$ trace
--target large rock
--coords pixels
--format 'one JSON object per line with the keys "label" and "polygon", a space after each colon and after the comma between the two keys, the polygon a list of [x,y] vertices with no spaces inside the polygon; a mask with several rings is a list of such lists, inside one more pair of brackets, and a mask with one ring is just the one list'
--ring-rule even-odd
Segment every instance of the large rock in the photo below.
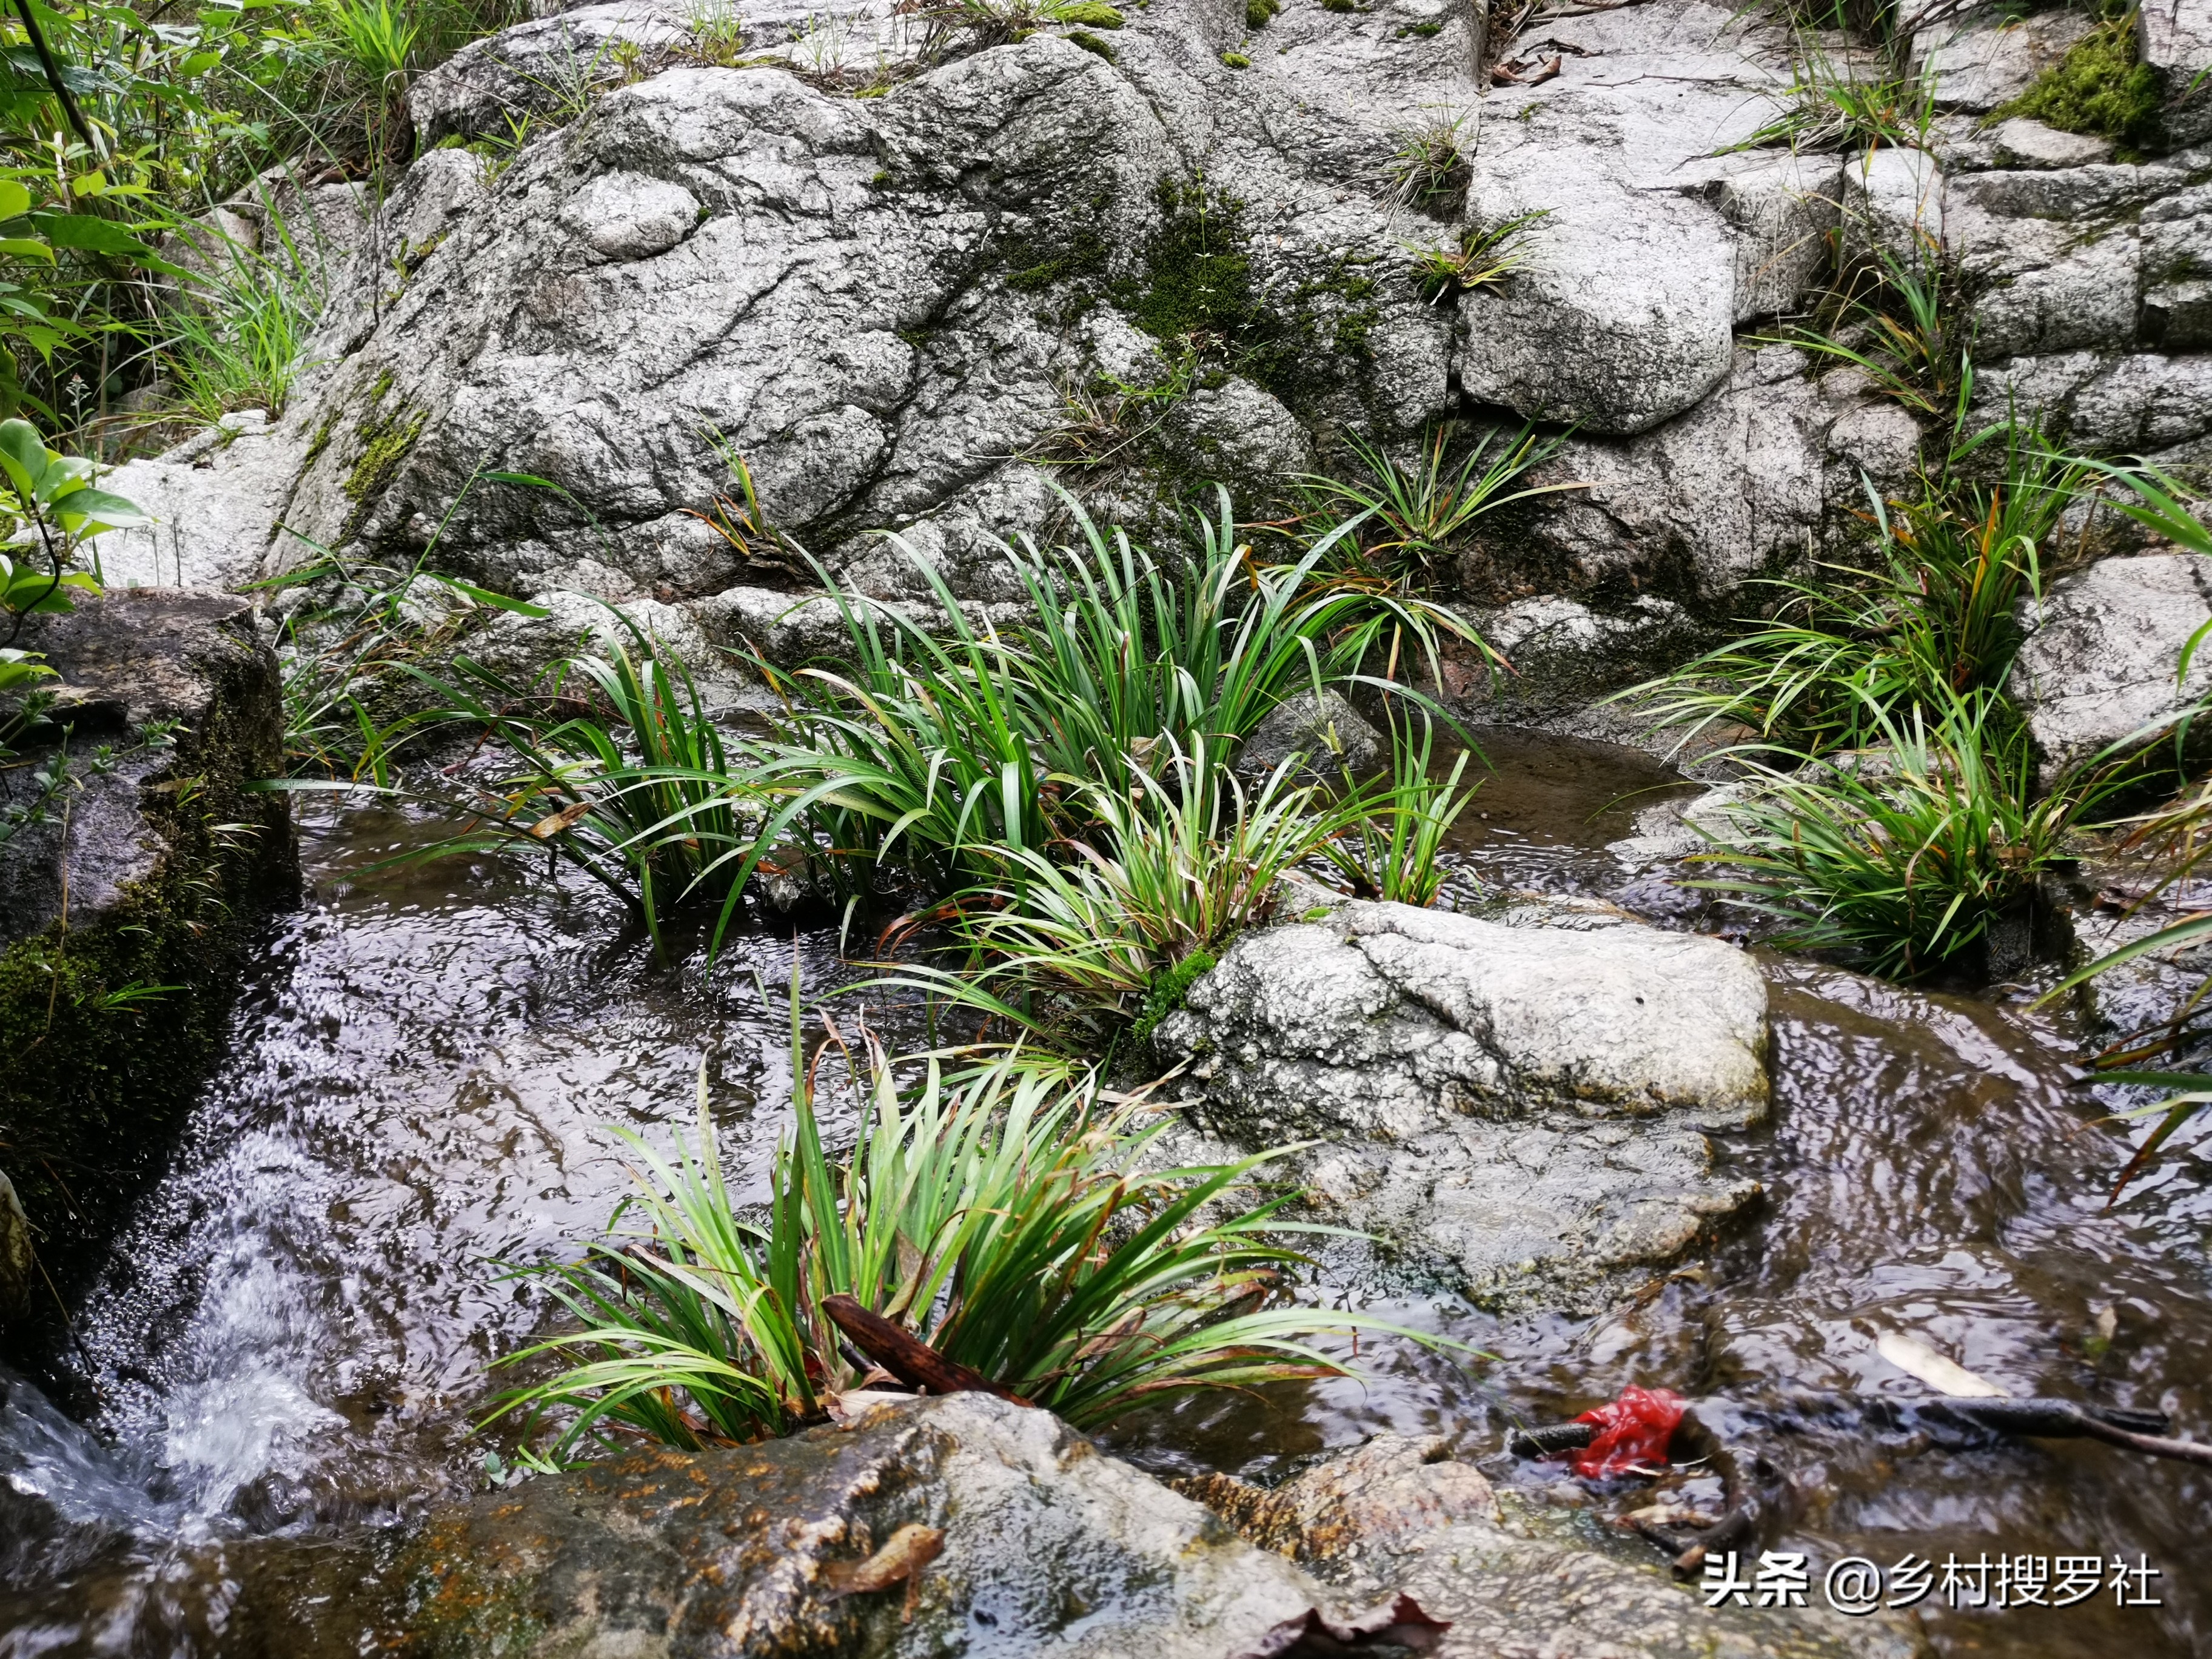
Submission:
{"label": "large rock", "polygon": [[2160,726],[2212,690],[2212,652],[2199,651],[2185,681],[2179,675],[2182,651],[2212,617],[2212,562],[2192,553],[2107,558],[2054,584],[2039,606],[2025,606],[2021,617],[2027,633],[2007,687],[2027,720],[2040,756],[2045,783],[2112,744]]}
{"label": "large rock", "polygon": [[[869,534],[899,528],[966,598],[1012,597],[994,537],[1052,520],[1057,476],[1157,535],[1187,486],[1219,477],[1261,500],[1352,429],[1394,441],[1474,399],[1613,434],[1647,432],[1723,393],[1723,413],[1674,441],[1701,447],[1676,518],[1711,475],[1730,501],[1771,470],[1730,407],[1738,322],[1794,309],[1820,281],[1839,161],[1775,150],[1722,154],[1775,111],[1790,77],[1787,34],[1697,0],[1553,20],[1565,69],[1533,91],[1480,88],[1480,20],[1419,0],[1354,12],[1291,9],[1254,37],[1237,9],[1189,0],[1131,11],[1104,58],[1051,32],[925,67],[902,46],[884,60],[903,79],[878,98],[793,55],[798,12],[745,13],[748,41],[790,67],[703,68],[700,19],[645,0],[568,10],[477,45],[414,88],[424,138],[471,133],[528,108],[542,124],[567,118],[544,64],[623,48],[642,82],[614,89],[498,170],[462,149],[431,149],[399,183],[310,355],[327,368],[289,424],[306,457],[285,519],[317,544],[412,556],[441,523],[444,566],[520,594],[568,585],[611,598],[697,605],[763,577],[710,520],[737,492],[720,450],[745,458],[769,517],[844,578],[886,597],[920,592],[918,572]],[[1456,115],[1473,151],[1464,223],[1542,210],[1522,271],[1455,308],[1423,301],[1404,247],[1459,231],[1410,222],[1378,182],[1410,131]],[[1097,472],[1048,465],[1103,374],[1130,387],[1182,386],[1142,416],[1147,435]],[[1726,550],[1676,568],[1723,592],[1790,533],[1728,526]],[[470,477],[484,464],[554,478],[570,494],[481,482],[447,520]],[[856,39],[896,17],[855,14]]]}
{"label": "large rock", "polygon": [[158,457],[130,461],[101,477],[100,485],[139,506],[151,523],[107,533],[100,542],[101,572],[109,586],[239,588],[256,580],[280,532],[276,528],[301,458],[301,446],[283,428],[271,428],[263,410],[234,413]]}
{"label": "large rock", "polygon": [[[1560,56],[1560,73],[1535,88],[1494,91],[1498,109],[1484,130],[1469,192],[1469,219],[1481,229],[1540,213],[1522,235],[1522,264],[1503,282],[1462,298],[1457,375],[1467,395],[1530,417],[1577,423],[1589,433],[1632,435],[1693,406],[1727,377],[1734,355],[1733,325],[1741,316],[1783,308],[1803,264],[1771,259],[1771,250],[1797,240],[1792,206],[1822,194],[1818,173],[1772,157],[1758,158],[1767,177],[1741,169],[1741,187],[1732,198],[1707,163],[1713,153],[1744,141],[1779,107],[1784,51],[1775,40],[1719,9],[1691,3],[1653,18],[1626,8],[1565,21],[1547,44]],[[1739,301],[1740,269],[1753,290]]]}
{"label": "large rock", "polygon": [[[872,1410],[849,1429],[823,1428],[753,1447],[702,1455],[641,1452],[437,1512],[388,1573],[383,1605],[367,1596],[323,1618],[337,1652],[352,1635],[381,1650],[426,1656],[617,1654],[649,1659],[757,1655],[760,1659],[904,1659],[974,1651],[1109,1659],[1139,1652],[1168,1659],[1227,1659],[1326,1594],[1288,1562],[1247,1545],[1206,1510],[1095,1449],[1048,1413],[966,1393]],[[905,1583],[848,1595],[839,1580],[908,1525],[941,1530],[941,1551],[922,1564],[908,1621]]]}
{"label": "large rock", "polygon": [[[0,808],[38,811],[0,843],[0,1178],[15,1189],[49,1279],[66,1297],[99,1266],[96,1249],[166,1149],[167,1138],[220,1053],[250,938],[262,915],[289,891],[295,862],[284,796],[246,793],[246,784],[283,772],[283,711],[275,655],[249,602],[219,592],[140,588],[82,599],[74,614],[35,618],[22,640],[61,675],[49,723],[15,739],[22,758],[0,773]],[[42,1285],[0,1310],[0,1334],[18,1355],[33,1350],[54,1308]],[[40,781],[65,772],[70,781],[49,793]]]}
{"label": "large rock", "polygon": [[1266,471],[1304,459],[1296,415],[1401,431],[1446,408],[1450,321],[1416,294],[1389,214],[1365,182],[1428,102],[1472,82],[1474,52],[1463,16],[1409,28],[1327,14],[1277,20],[1283,48],[1248,75],[1218,61],[1242,31],[1225,12],[1181,5],[1132,15],[1109,61],[1050,33],[944,63],[878,98],[854,100],[783,69],[678,67],[604,96],[590,118],[532,145],[495,179],[464,151],[434,150],[400,185],[386,216],[407,224],[405,283],[365,265],[335,304],[315,353],[335,366],[300,419],[314,433],[289,520],[322,544],[419,547],[484,459],[558,480],[574,499],[514,485],[479,485],[446,530],[442,558],[516,592],[568,582],[614,596],[696,599],[750,580],[740,554],[702,516],[738,492],[717,447],[745,459],[770,519],[842,572],[880,592],[920,591],[916,572],[868,534],[901,528],[967,593],[1006,588],[995,532],[1037,526],[1057,507],[1036,461],[1069,419],[1068,396],[1103,367],[1094,311],[1142,323],[1140,381],[1166,381],[1188,343],[1204,359],[1173,435],[1190,468]]}
{"label": "large rock", "polygon": [[[1401,1583],[1451,1628],[1435,1651],[1444,1659],[1549,1655],[1668,1659],[1695,1653],[1731,1659],[1908,1659],[1921,1650],[1898,1622],[1844,1620],[1818,1609],[1705,1608],[1694,1589],[1670,1582],[1657,1560],[1609,1555],[1540,1515],[1503,1514],[1480,1471],[1443,1457],[1442,1443],[1386,1435],[1268,1493],[1218,1476],[1180,1482],[1186,1497],[1098,1450],[1048,1413],[971,1394],[881,1405],[848,1421],[749,1448],[699,1453],[639,1452],[435,1510],[411,1538],[367,1564],[363,1547],[258,1540],[228,1557],[220,1651],[245,1659],[332,1659],[368,1650],[437,1659],[945,1659],[962,1654],[1064,1659],[1221,1659],[1266,1650],[1270,1629],[1317,1607],[1333,1617],[1393,1601]],[[853,1589],[854,1571],[910,1527],[939,1533],[916,1577]]]}
{"label": "large rock", "polygon": [[1597,1306],[1641,1267],[1676,1257],[1715,1218],[1739,1207],[1756,1184],[1714,1176],[1706,1130],[1743,1127],[1762,1116],[1767,1098],[1765,981],[1749,957],[1723,941],[1644,927],[1609,906],[1510,905],[1492,919],[1381,903],[1331,902],[1316,889],[1299,888],[1285,908],[1306,918],[1242,938],[1155,1034],[1164,1056],[1189,1061],[1195,1124],[1243,1147],[1316,1141],[1285,1167],[1357,1227],[1384,1235],[1415,1256],[1443,1265],[1471,1294],[1492,1302]]}
{"label": "large rock", "polygon": [[[1508,508],[1481,526],[1459,563],[1460,590],[1471,599],[1492,605],[1542,593],[1570,595],[1623,611],[1644,597],[1708,605],[1757,574],[1790,565],[1826,538],[1832,505],[1858,487],[1856,466],[1837,478],[1830,441],[1840,422],[1881,428],[1907,458],[1917,448],[1917,431],[1896,406],[1869,398],[1859,387],[1814,381],[1806,354],[1792,347],[1737,350],[1726,383],[1684,414],[1624,443],[1573,438],[1540,475],[1545,482],[1581,481],[1587,488],[1541,498],[1524,510]],[[1875,465],[1877,476],[1895,471],[1893,459]]]}

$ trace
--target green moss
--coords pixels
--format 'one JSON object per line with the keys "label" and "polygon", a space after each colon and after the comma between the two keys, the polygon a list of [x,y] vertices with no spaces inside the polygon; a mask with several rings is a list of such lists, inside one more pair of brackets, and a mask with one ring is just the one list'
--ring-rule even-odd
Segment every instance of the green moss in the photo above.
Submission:
{"label": "green moss", "polygon": [[1147,1041],[1162,1021],[1182,1006],[1189,990],[1195,981],[1217,965],[1217,957],[1202,949],[1154,975],[1147,992],[1145,1005],[1131,1036],[1139,1045]]}
{"label": "green moss", "polygon": [[1248,27],[1254,30],[1261,28],[1281,11],[1281,0],[1247,0],[1245,16]]}
{"label": "green moss", "polygon": [[427,411],[410,411],[403,399],[387,409],[385,401],[392,384],[389,372],[380,375],[369,392],[370,408],[355,434],[362,447],[343,486],[346,497],[355,504],[341,538],[350,539],[357,534],[376,500],[383,494],[427,422]]}
{"label": "green moss", "polygon": [[306,452],[301,465],[302,471],[312,465],[328,447],[340,414],[339,408],[334,407],[328,411],[314,434]]}
{"label": "green moss", "polygon": [[1223,64],[1232,69],[1242,70],[1249,68],[1251,60],[1243,53],[1231,51],[1225,51],[1220,54],[1220,60]]}
{"label": "green moss", "polygon": [[2051,66],[2023,95],[1996,112],[1997,118],[2027,116],[2063,131],[2110,137],[2134,151],[2152,143],[2158,136],[2162,88],[2155,70],[2137,61],[2132,13],[2130,17],[2103,23],[2070,49],[2058,63]]}
{"label": "green moss", "polygon": [[1340,14],[1354,14],[1364,9],[1356,0],[1321,0],[1322,9],[1326,11]]}
{"label": "green moss", "polygon": [[1431,38],[1440,33],[1443,26],[1440,23],[1423,23],[1406,26],[1398,32],[1401,37],[1409,36],[1425,38]]}
{"label": "green moss", "polygon": [[1116,31],[1125,26],[1125,16],[1116,7],[1100,0],[1063,0],[1053,9],[1053,21]]}
{"label": "green moss", "polygon": [[1066,37],[1071,43],[1103,58],[1110,64],[1117,61],[1115,52],[1110,45],[1097,36],[1084,30],[1077,29],[1070,33]]}
{"label": "green moss", "polygon": [[1122,285],[1115,296],[1139,326],[1163,341],[1207,334],[1240,343],[1261,318],[1242,228],[1243,201],[1203,185],[1163,178],[1157,189],[1164,219],[1146,248],[1146,277],[1140,285]]}

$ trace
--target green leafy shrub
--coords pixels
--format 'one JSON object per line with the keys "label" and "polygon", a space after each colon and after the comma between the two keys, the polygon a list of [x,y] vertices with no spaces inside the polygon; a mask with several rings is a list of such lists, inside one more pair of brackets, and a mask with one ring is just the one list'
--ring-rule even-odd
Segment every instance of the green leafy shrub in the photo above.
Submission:
{"label": "green leafy shrub", "polygon": [[814,1100],[816,1066],[802,1050],[794,987],[793,1033],[795,1128],[777,1155],[765,1218],[742,1219],[727,1189],[702,1084],[696,1152],[679,1141],[671,1164],[630,1131],[617,1130],[641,1164],[640,1188],[580,1261],[523,1269],[561,1303],[580,1326],[503,1361],[566,1360],[561,1374],[502,1398],[496,1414],[520,1413],[527,1439],[554,1413],[565,1419],[542,1461],[557,1463],[618,1431],[687,1449],[778,1434],[823,1416],[827,1399],[860,1379],[822,1304],[830,1295],[849,1295],[954,1362],[1083,1427],[1094,1427],[1160,1394],[1342,1373],[1346,1368],[1301,1340],[1316,1331],[1392,1329],[1366,1316],[1285,1305],[1302,1257],[1267,1236],[1301,1230],[1277,1215],[1287,1197],[1253,1205],[1243,1189],[1278,1152],[1227,1164],[1145,1172],[1146,1153],[1170,1121],[1143,1099],[1109,1098],[1093,1074],[1014,1051],[951,1074],[933,1055],[909,1084],[872,1047],[854,1081],[866,1104],[859,1142],[833,1167],[823,1145]]}
{"label": "green leafy shrub", "polygon": [[2060,61],[2046,69],[2028,90],[1997,112],[2000,117],[2025,116],[2063,131],[2109,137],[2131,150],[2140,150],[2155,141],[2160,128],[2161,93],[2157,70],[2137,58],[2136,15],[2105,21],[2074,46]]}
{"label": "green leafy shrub", "polygon": [[[0,422],[0,533],[15,538],[12,551],[0,554],[0,616],[9,629],[0,647],[13,647],[28,615],[72,611],[71,591],[99,591],[97,575],[76,568],[83,552],[96,538],[109,530],[146,524],[146,516],[128,500],[94,487],[94,463],[49,448],[36,428],[22,418]],[[31,674],[19,659],[12,678],[20,681]]]}

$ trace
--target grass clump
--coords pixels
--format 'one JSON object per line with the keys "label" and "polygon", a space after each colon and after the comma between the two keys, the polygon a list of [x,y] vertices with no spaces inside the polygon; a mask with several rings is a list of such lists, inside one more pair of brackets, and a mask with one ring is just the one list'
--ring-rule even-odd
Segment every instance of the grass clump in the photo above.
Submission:
{"label": "grass clump", "polygon": [[1455,114],[1438,112],[1419,125],[1395,134],[1396,147],[1383,169],[1384,198],[1393,210],[1452,211],[1464,200],[1471,164],[1460,131],[1469,118],[1464,112]]}
{"label": "grass clump", "polygon": [[1362,809],[1317,849],[1359,896],[1426,908],[1434,902],[1445,875],[1437,859],[1445,836],[1472,801],[1480,782],[1462,787],[1470,753],[1457,754],[1448,775],[1440,780],[1433,775],[1433,725],[1425,715],[1418,744],[1400,732],[1394,714],[1390,728],[1392,770],[1387,787],[1361,800]]}
{"label": "grass clump", "polygon": [[934,1054],[907,1081],[871,1042],[852,1082],[865,1104],[858,1142],[833,1166],[817,1127],[816,1074],[827,1050],[804,1053],[794,986],[792,1055],[796,1125],[776,1158],[765,1215],[742,1218],[726,1187],[702,1085],[696,1151],[678,1141],[672,1163],[620,1130],[641,1166],[640,1190],[580,1260],[522,1270],[560,1301],[580,1326],[503,1362],[565,1362],[556,1376],[506,1395],[496,1414],[520,1414],[526,1440],[555,1417],[561,1425],[539,1461],[562,1464],[583,1448],[635,1437],[687,1449],[747,1442],[822,1418],[830,1396],[860,1384],[862,1373],[824,1303],[847,1296],[980,1379],[1090,1429],[1164,1394],[1344,1373],[1346,1368],[1304,1340],[1318,1331],[1390,1329],[1369,1317],[1286,1305],[1302,1256],[1270,1236],[1306,1231],[1277,1215],[1288,1195],[1254,1204],[1249,1183],[1278,1152],[1229,1164],[1145,1172],[1146,1154],[1170,1121],[1143,1099],[1108,1096],[1095,1074],[1014,1051],[950,1073]]}
{"label": "grass clump", "polygon": [[1403,467],[1384,450],[1352,436],[1347,442],[1368,477],[1346,481],[1306,474],[1298,480],[1323,501],[1362,516],[1360,557],[1401,580],[1418,571],[1432,576],[1438,564],[1457,554],[1480,518],[1507,505],[1549,494],[1588,488],[1583,480],[1526,485],[1526,476],[1558,457],[1566,438],[1539,438],[1532,424],[1510,438],[1500,428],[1486,431],[1455,461],[1450,456],[1451,426],[1441,422],[1431,428],[1415,464]]}
{"label": "grass clump", "polygon": [[1437,304],[1457,295],[1500,285],[1526,262],[1531,231],[1551,212],[1547,209],[1518,216],[1486,229],[1465,228],[1453,246],[1440,249],[1410,246],[1415,284],[1424,299]]}
{"label": "grass clump", "polygon": [[1089,840],[1008,854],[998,880],[961,895],[951,906],[977,969],[972,984],[988,994],[1005,987],[1025,1024],[1110,1032],[1147,1009],[1163,980],[1197,955],[1214,955],[1238,933],[1271,913],[1278,879],[1328,844],[1329,836],[1373,809],[1359,796],[1325,804],[1317,787],[1289,781],[1300,757],[1288,758],[1254,791],[1208,765],[1202,742],[1196,752],[1171,756],[1160,779],[1139,772],[1126,791],[1090,785],[1085,793],[1098,829]]}
{"label": "grass clump", "polygon": [[2101,22],[2041,75],[2026,93],[1996,112],[1996,118],[2029,117],[2062,131],[2111,137],[2131,153],[2139,153],[2157,140],[2160,123],[2161,89],[2157,70],[2137,58],[2136,13]]}
{"label": "grass clump", "polygon": [[732,746],[712,717],[683,659],[610,606],[609,612],[629,641],[611,640],[600,653],[565,658],[537,683],[520,686],[463,655],[453,659],[454,682],[410,671],[447,701],[411,724],[474,726],[504,754],[510,766],[463,831],[408,855],[409,860],[517,848],[548,849],[592,878],[630,908],[665,959],[666,921],[678,908],[703,905],[718,912],[718,935],[736,912],[744,880],[759,857],[751,830],[756,818]]}
{"label": "grass clump", "polygon": [[1921,418],[1943,422],[1955,429],[1971,402],[1973,381],[1971,356],[1972,325],[1967,294],[1957,264],[1925,240],[1909,259],[1878,248],[1823,301],[1810,325],[1764,343],[1792,344],[1820,358],[1850,365],[1867,374],[1875,389]]}
{"label": "grass clump", "polygon": [[[2001,686],[2021,639],[2016,616],[2022,603],[2039,599],[2049,544],[2084,477],[2083,466],[2057,453],[2033,429],[2010,424],[1990,428],[1959,448],[1938,473],[1923,475],[1913,496],[1886,501],[1869,494],[1879,562],[1870,571],[1831,566],[1827,580],[1776,580],[1765,585],[1778,601],[1767,618],[1746,620],[1747,632],[1668,674],[1620,694],[1687,741],[1717,725],[1748,726],[1757,738],[1814,756],[1876,740],[1869,720],[1907,718],[1913,707]],[[2001,474],[1984,480],[1967,471],[1974,457],[2002,439],[2005,447]]]}
{"label": "grass clump", "polygon": [[1936,82],[1933,73],[1902,74],[1890,68],[1886,58],[1871,67],[1857,54],[1832,57],[1810,31],[1798,32],[1795,69],[1784,112],[1733,149],[1779,146],[1808,152],[1887,148],[1923,149],[1935,119]]}
{"label": "grass clump", "polygon": [[1435,608],[1324,574],[1351,524],[1331,527],[1291,564],[1261,565],[1241,539],[1224,491],[1216,520],[1196,521],[1197,544],[1188,568],[1173,575],[1120,532],[1102,532],[1072,497],[1063,497],[1082,540],[1048,554],[1024,536],[1006,550],[1035,618],[1002,631],[975,629],[925,559],[914,562],[934,590],[942,619],[928,625],[860,597],[833,591],[846,634],[842,659],[787,674],[763,662],[755,665],[787,699],[773,737],[748,745],[753,780],[776,799],[768,833],[836,850],[830,867],[855,890],[876,890],[908,878],[939,892],[966,882],[995,883],[1006,860],[1102,831],[1107,795],[1142,789],[1174,756],[1190,758],[1212,781],[1233,764],[1240,744],[1274,707],[1301,690],[1363,680],[1363,664],[1401,652],[1431,654],[1437,629],[1464,628]]}
{"label": "grass clump", "polygon": [[1878,747],[1838,757],[1778,752],[1772,762],[1751,761],[1753,793],[1730,809],[1725,843],[1699,859],[1724,873],[1697,884],[1784,921],[1778,942],[1794,948],[1843,950],[1875,973],[1904,980],[1922,976],[1984,951],[1997,923],[2024,912],[2038,878],[2061,860],[2060,839],[2101,791],[2063,787],[2030,805],[2035,762],[2027,731],[1996,692],[1984,690],[1896,711],[1868,699],[1862,728]]}

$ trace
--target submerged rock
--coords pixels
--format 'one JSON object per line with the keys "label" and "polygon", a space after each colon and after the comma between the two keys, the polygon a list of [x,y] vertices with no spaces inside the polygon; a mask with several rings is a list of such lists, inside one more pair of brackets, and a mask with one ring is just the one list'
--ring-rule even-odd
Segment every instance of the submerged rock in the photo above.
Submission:
{"label": "submerged rock", "polygon": [[1304,756],[1306,773],[1334,776],[1341,769],[1357,776],[1367,774],[1388,757],[1382,734],[1338,692],[1329,690],[1316,695],[1310,690],[1295,695],[1272,710],[1252,732],[1237,756],[1238,770],[1251,780],[1263,780],[1294,753]]}
{"label": "submerged rock", "polygon": [[[59,673],[48,723],[15,739],[22,758],[0,772],[0,806],[21,820],[0,844],[0,1173],[19,1198],[46,1277],[64,1297],[88,1279],[108,1230],[166,1152],[167,1137],[218,1055],[252,930],[269,906],[290,892],[295,862],[284,795],[246,793],[247,782],[283,774],[284,716],[275,655],[249,602],[228,593],[138,588],[82,599],[75,613],[35,618],[21,641]],[[52,1313],[53,1299],[42,1292],[0,1309],[8,1351],[23,1356]]]}
{"label": "submerged rock", "polygon": [[2040,756],[2045,783],[2111,745],[2169,720],[2212,689],[2212,653],[2199,651],[2185,681],[2178,676],[2182,651],[2212,617],[2212,562],[2195,554],[2163,554],[2107,559],[2054,583],[2039,607],[2030,603],[2021,617],[2027,632],[2007,687],[2025,716]]}
{"label": "submerged rock", "polygon": [[1742,1206],[1757,1183],[1717,1175],[1706,1130],[1743,1127],[1760,1119],[1767,1104],[1765,985],[1746,954],[1719,939],[1658,931],[1597,902],[1522,902],[1487,917],[1347,901],[1302,887],[1287,908],[1303,919],[1242,938],[1155,1034],[1163,1057],[1189,1061],[1194,1124],[1248,1149],[1308,1139],[1320,1143],[1279,1168],[1317,1193],[1351,1224],[1448,1267],[1475,1297],[1495,1303],[1601,1305],[1637,1268],[1674,1260],[1715,1219]]}

